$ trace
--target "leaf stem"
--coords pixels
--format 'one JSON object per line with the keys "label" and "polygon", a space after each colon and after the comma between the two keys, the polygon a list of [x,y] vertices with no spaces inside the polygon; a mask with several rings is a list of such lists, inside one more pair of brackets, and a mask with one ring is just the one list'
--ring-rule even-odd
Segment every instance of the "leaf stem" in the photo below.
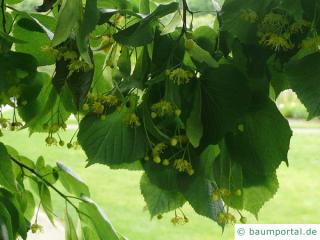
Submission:
{"label": "leaf stem", "polygon": [[1,0],[1,4],[2,20],[2,28],[5,34],[6,32],[7,34],[6,28],[6,24],[5,9],[6,6],[4,0]]}

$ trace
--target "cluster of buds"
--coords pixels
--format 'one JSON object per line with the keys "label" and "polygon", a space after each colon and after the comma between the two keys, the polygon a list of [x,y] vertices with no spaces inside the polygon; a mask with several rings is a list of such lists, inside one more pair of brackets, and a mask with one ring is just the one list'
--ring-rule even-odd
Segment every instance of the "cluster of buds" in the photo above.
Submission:
{"label": "cluster of buds", "polygon": [[74,72],[81,72],[79,71],[87,72],[91,70],[92,68],[87,62],[81,59],[77,59],[72,61],[71,62],[68,66],[69,74],[70,77]]}
{"label": "cluster of buds", "polygon": [[259,43],[272,49],[276,51],[281,51],[279,50],[287,51],[293,48],[294,46],[295,45],[291,42],[289,37],[285,35],[280,35],[273,33],[267,33],[262,35],[260,40]]}
{"label": "cluster of buds", "polygon": [[181,217],[183,216],[177,216],[177,215],[171,219],[171,223],[174,225],[181,225],[185,224],[189,222],[189,219],[185,216]]}
{"label": "cluster of buds", "polygon": [[4,129],[5,129],[10,125],[10,121],[7,119],[3,117],[1,117],[0,120],[0,127]]}
{"label": "cluster of buds", "polygon": [[[156,144],[152,150],[152,153],[153,161],[158,164],[159,164],[163,161],[162,160],[160,156],[160,154],[162,154],[167,147],[167,145],[163,143],[158,143],[157,146]],[[164,163],[163,165],[165,165]],[[168,164],[169,166],[169,163]]]}
{"label": "cluster of buds", "polygon": [[57,146],[58,142],[56,138],[52,136],[48,136],[45,140],[45,141],[48,147],[49,146],[54,146],[52,145]]}
{"label": "cluster of buds", "polygon": [[240,18],[250,23],[254,23],[258,20],[258,16],[256,12],[251,9],[242,9],[240,12]]}
{"label": "cluster of buds", "polygon": [[307,29],[311,27],[311,23],[305,20],[300,20],[296,22],[295,21],[292,25],[291,23],[289,30],[291,34],[295,34],[302,33]]}
{"label": "cluster of buds", "polygon": [[105,114],[106,109],[112,107],[117,107],[120,103],[119,98],[113,95],[112,95],[103,96],[99,97],[91,92],[88,96],[87,102],[84,105],[83,103],[82,110],[85,111],[91,111],[96,114],[101,115]]}
{"label": "cluster of buds", "polygon": [[71,142],[67,143],[67,148],[70,149],[77,149],[81,146],[80,145],[78,141],[73,141],[75,142]]}
{"label": "cluster of buds", "polygon": [[242,193],[241,189],[238,189],[233,192],[233,194],[230,190],[223,188],[218,188],[213,192],[212,197],[212,201],[215,202],[219,199],[222,198],[226,198],[231,196],[231,194],[235,195],[235,196],[239,197],[243,194]]}
{"label": "cluster of buds", "polygon": [[55,123],[51,124],[47,123],[43,124],[43,127],[42,125],[43,130],[47,131],[51,133],[59,132],[57,131],[61,130],[59,129],[66,130],[67,126],[66,123],[62,122],[64,123]]}
{"label": "cluster of buds", "polygon": [[190,162],[186,160],[181,158],[182,159],[175,159],[173,164],[174,168],[180,172],[184,172],[188,173],[188,175],[192,176],[194,174],[194,170]]}
{"label": "cluster of buds", "polygon": [[137,127],[141,126],[141,122],[138,116],[134,113],[130,113],[124,120],[125,123],[132,127]]}
{"label": "cluster of buds", "polygon": [[182,68],[177,68],[171,71],[169,70],[166,72],[170,80],[172,80],[175,84],[180,85],[189,83],[194,77],[194,74],[190,71],[185,70]]}
{"label": "cluster of buds", "polygon": [[35,223],[33,224],[32,224],[30,228],[32,233],[34,234],[38,232],[42,232],[43,231],[43,227],[40,225],[36,223]]}
{"label": "cluster of buds", "polygon": [[221,224],[235,224],[236,222],[236,218],[233,214],[225,212],[223,212],[219,214],[218,219],[218,223]]}
{"label": "cluster of buds", "polygon": [[177,136],[173,136],[170,140],[170,145],[174,147],[178,145],[181,146],[189,143],[189,140],[187,136],[185,135],[175,135]]}
{"label": "cluster of buds", "polygon": [[295,46],[291,39],[293,39],[292,35],[302,33],[311,27],[311,23],[307,21],[303,20],[299,20],[294,22],[290,22],[288,17],[286,15],[272,12],[267,14],[266,14],[261,23],[259,24],[258,29],[259,43],[276,51],[287,51],[294,48]]}
{"label": "cluster of buds", "polygon": [[151,107],[151,116],[152,118],[163,117],[167,115],[173,115],[173,114],[177,116],[178,118],[181,114],[181,110],[174,107],[170,102],[163,100],[162,100],[157,103],[153,104]]}

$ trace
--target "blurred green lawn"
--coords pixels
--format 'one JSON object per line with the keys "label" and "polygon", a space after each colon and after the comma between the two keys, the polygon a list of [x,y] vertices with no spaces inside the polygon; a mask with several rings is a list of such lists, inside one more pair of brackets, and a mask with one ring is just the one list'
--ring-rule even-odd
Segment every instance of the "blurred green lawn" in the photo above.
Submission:
{"label": "blurred green lawn", "polygon": [[[140,172],[131,172],[124,170],[110,170],[107,166],[97,165],[85,169],[85,154],[80,150],[69,150],[59,147],[46,147],[44,140],[46,136],[42,134],[34,134],[29,139],[27,131],[23,130],[16,133],[6,132],[4,137],[0,140],[15,147],[24,155],[34,159],[39,155],[43,155],[47,161],[53,165],[57,161],[61,161],[78,173],[89,186],[94,200],[102,207],[117,229],[131,240],[161,240],[165,239],[176,240],[196,240],[233,239],[233,226],[227,227],[223,235],[217,225],[209,220],[195,214],[188,205],[183,208],[191,223],[181,226],[174,226],[169,222],[174,213],[166,214],[162,220],[155,219],[151,221],[147,211],[143,211],[145,204],[139,189]],[[313,132],[298,131],[293,136],[289,155],[290,167],[282,165],[279,170],[280,189],[277,195],[264,206],[259,217],[259,223],[320,223],[320,210],[319,206],[320,196],[320,136],[319,131]],[[60,217],[65,203],[59,198],[53,195],[56,207],[56,212]],[[62,136],[67,140],[71,137],[74,131],[70,130]],[[257,223],[252,216],[248,216],[249,223]]]}

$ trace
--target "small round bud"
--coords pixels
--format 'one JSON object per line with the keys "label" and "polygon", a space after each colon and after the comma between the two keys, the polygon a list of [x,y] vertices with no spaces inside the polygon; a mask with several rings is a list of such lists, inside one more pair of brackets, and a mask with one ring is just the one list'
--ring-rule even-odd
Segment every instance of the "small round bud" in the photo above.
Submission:
{"label": "small round bud", "polygon": [[170,163],[168,159],[164,159],[162,163],[164,166],[168,166]]}
{"label": "small round bud", "polygon": [[157,117],[157,113],[153,112],[151,114],[151,118],[153,118],[153,119]]}
{"label": "small round bud", "polygon": [[67,148],[70,149],[74,146],[73,145],[70,141],[67,145]]}
{"label": "small round bud", "polygon": [[243,195],[242,194],[242,193],[241,189],[237,189],[234,193],[234,195],[239,196]]}
{"label": "small round bud", "polygon": [[61,141],[60,139],[59,144],[61,147],[64,146],[65,143],[62,139]]}
{"label": "small round bud", "polygon": [[84,111],[88,111],[89,110],[89,106],[86,102],[84,105],[83,103],[82,110]]}
{"label": "small round bud", "polygon": [[247,222],[247,218],[243,216],[241,216],[240,221],[242,224],[246,224]]}
{"label": "small round bud", "polygon": [[155,156],[153,159],[154,162],[158,164],[162,163],[161,162],[161,158],[159,156]]}
{"label": "small round bud", "polygon": [[175,138],[172,138],[170,142],[171,146],[176,146],[178,142],[179,141]]}
{"label": "small round bud", "polygon": [[182,112],[181,111],[180,109],[176,109],[175,112],[175,114],[178,118],[180,116]]}

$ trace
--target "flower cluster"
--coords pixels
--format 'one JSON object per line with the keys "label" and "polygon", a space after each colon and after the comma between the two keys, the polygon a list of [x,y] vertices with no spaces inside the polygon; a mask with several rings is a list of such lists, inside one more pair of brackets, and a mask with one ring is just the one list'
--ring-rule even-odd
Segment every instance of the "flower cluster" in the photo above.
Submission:
{"label": "flower cluster", "polygon": [[141,122],[138,116],[134,113],[130,113],[124,120],[126,124],[127,124],[132,127],[137,127],[141,126]]}
{"label": "flower cluster", "polygon": [[181,217],[183,216],[177,216],[177,215],[171,219],[171,223],[174,225],[181,225],[185,224],[189,222],[189,219],[185,216]]}
{"label": "flower cluster", "polygon": [[117,108],[120,104],[121,103],[118,97],[113,95],[106,95],[99,97],[96,94],[90,93],[88,95],[87,101],[84,105],[83,103],[82,110],[85,111],[92,111],[94,114],[106,116],[106,110],[109,108]]}
{"label": "flower cluster", "polygon": [[194,174],[194,170],[190,162],[186,160],[181,158],[182,159],[178,159],[174,160],[174,161],[173,165],[175,169],[176,169],[180,172],[185,172],[189,174],[190,176]]}
{"label": "flower cluster", "polygon": [[194,77],[194,74],[192,72],[185,70],[181,68],[177,68],[171,71],[168,71],[167,74],[170,80],[172,80],[175,84],[180,85],[189,83]]}
{"label": "flower cluster", "polygon": [[235,224],[236,222],[236,217],[232,214],[227,212],[223,212],[219,214],[218,217],[218,223],[221,224]]}
{"label": "flower cluster", "polygon": [[274,33],[267,33],[263,35],[262,35],[260,40],[259,43],[272,49],[276,51],[284,50],[285,51],[292,49],[294,46],[293,42],[292,44],[289,38],[284,36],[285,35],[278,35]]}
{"label": "flower cluster", "polygon": [[251,9],[242,9],[240,12],[240,18],[250,23],[254,23],[258,20],[258,16],[256,12]]}
{"label": "flower cluster", "polygon": [[310,22],[304,20],[300,20],[296,21],[289,20],[288,16],[283,14],[271,12],[266,14],[261,22],[258,26],[258,37],[260,38],[259,43],[276,51],[287,51],[293,48],[300,45],[296,43],[293,43],[294,35],[300,33],[302,33],[311,26]]}

